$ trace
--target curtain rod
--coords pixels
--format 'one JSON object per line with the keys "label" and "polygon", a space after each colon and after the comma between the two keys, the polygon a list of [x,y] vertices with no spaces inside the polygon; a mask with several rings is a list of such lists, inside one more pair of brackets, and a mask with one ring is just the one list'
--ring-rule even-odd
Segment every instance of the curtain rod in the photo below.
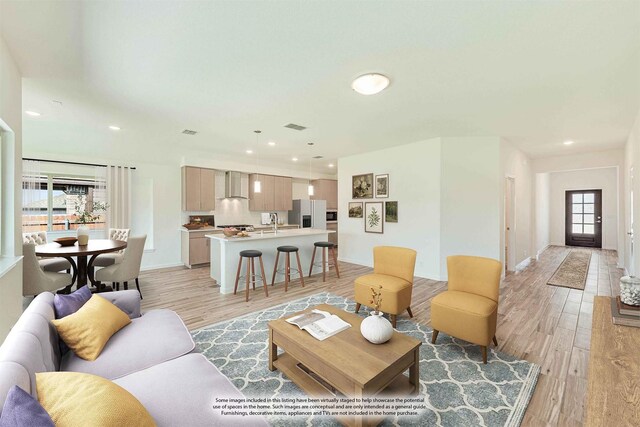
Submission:
{"label": "curtain rod", "polygon": [[[44,159],[26,158],[22,158],[22,160],[31,161],[47,162],[52,163],[56,163],[67,164],[84,166],[103,167],[105,168],[109,165],[98,164],[88,163],[78,162],[64,161],[54,160]],[[134,170],[137,168],[135,167],[130,167],[130,169]]]}

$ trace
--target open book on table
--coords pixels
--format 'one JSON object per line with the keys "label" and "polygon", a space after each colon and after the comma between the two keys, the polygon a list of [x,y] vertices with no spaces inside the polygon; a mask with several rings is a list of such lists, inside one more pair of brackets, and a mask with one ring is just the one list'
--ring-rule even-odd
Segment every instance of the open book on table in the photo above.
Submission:
{"label": "open book on table", "polygon": [[321,341],[351,327],[351,325],[332,313],[314,309],[310,312],[299,315],[286,319],[286,321],[299,327],[300,329],[305,330],[315,338]]}

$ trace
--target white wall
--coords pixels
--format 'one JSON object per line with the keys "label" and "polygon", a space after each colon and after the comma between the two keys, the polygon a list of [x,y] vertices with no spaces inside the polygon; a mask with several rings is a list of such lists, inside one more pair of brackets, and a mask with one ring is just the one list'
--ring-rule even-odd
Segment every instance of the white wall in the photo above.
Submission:
{"label": "white wall", "polygon": [[503,254],[501,240],[501,223],[503,215],[503,179],[500,174],[501,166],[500,152],[501,146],[500,138],[489,137],[487,138],[442,138],[441,165],[441,184],[440,267],[440,278],[446,281],[446,256],[459,254],[481,256],[503,260]]}
{"label": "white wall", "polygon": [[536,258],[549,245],[550,227],[550,178],[549,173],[537,173],[535,176],[535,254]]}
{"label": "white wall", "polygon": [[[515,230],[511,230],[515,233],[515,266],[535,255],[535,249],[533,228],[534,216],[534,178],[532,172],[532,166],[530,158],[507,141],[503,139],[500,146],[501,152],[501,164],[503,172],[503,176],[513,178],[515,186],[515,207],[514,222]],[[502,247],[504,247],[505,231],[504,211],[503,210],[501,228],[501,237]],[[505,254],[502,250],[500,254]],[[503,262],[505,258],[501,258]]]}
{"label": "white wall", "polygon": [[[16,258],[22,254],[21,235],[20,225],[21,221],[21,189],[22,125],[22,97],[21,74],[12,57],[2,37],[0,37],[0,122],[0,130],[3,130],[2,136],[1,159],[2,176],[1,181],[2,189],[1,202],[2,214],[1,235],[2,259],[0,263],[3,270],[0,279],[0,342],[4,339],[22,311],[22,261],[15,263]],[[7,263],[13,266],[7,268]]]}
{"label": "white wall", "polygon": [[563,246],[565,242],[565,191],[576,190],[602,189],[602,248],[617,250],[618,236],[618,190],[617,183],[618,173],[617,168],[604,168],[550,173],[550,197],[549,201],[550,211],[550,244]]}
{"label": "white wall", "polygon": [[[624,260],[624,266],[630,274],[638,274],[640,271],[640,111],[639,111],[625,146],[625,161],[622,174],[625,178],[625,189],[623,197],[624,201],[625,220],[622,228],[625,247],[627,251]],[[631,223],[633,223],[635,236],[633,238],[626,233],[631,230]],[[632,182],[628,178],[632,168],[634,177]],[[632,201],[630,196],[633,191],[633,210],[631,205]],[[632,239],[634,248],[633,253],[631,251]]]}
{"label": "white wall", "polygon": [[[439,278],[440,274],[440,155],[441,146],[439,138],[414,143],[339,159],[338,179],[340,260],[357,264],[373,266],[372,252],[373,246],[386,245],[402,246],[415,249],[418,253],[416,265],[416,275],[422,277]],[[398,201],[398,223],[384,223],[384,234],[364,233],[364,218],[349,218],[347,209],[349,201],[387,201]],[[352,176],[365,173],[382,174],[389,174],[389,199],[353,200],[351,192]]]}

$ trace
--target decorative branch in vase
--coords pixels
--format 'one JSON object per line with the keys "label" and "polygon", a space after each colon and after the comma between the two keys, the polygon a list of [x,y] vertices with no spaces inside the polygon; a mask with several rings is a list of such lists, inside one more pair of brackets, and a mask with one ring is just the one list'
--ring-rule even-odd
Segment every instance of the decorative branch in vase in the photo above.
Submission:
{"label": "decorative branch in vase", "polygon": [[75,211],[74,215],[75,219],[75,223],[81,224],[77,230],[78,245],[83,246],[87,245],[89,240],[89,228],[87,224],[95,222],[100,219],[100,214],[108,209],[108,203],[98,202],[93,202],[89,203],[86,196],[80,196],[75,203]]}
{"label": "decorative branch in vase", "polygon": [[378,285],[378,291],[371,286],[371,292],[372,296],[368,303],[373,307],[373,310],[369,316],[362,321],[360,329],[363,337],[373,344],[381,344],[387,342],[393,336],[393,328],[390,322],[383,317],[383,313],[379,310],[382,306],[382,287]]}

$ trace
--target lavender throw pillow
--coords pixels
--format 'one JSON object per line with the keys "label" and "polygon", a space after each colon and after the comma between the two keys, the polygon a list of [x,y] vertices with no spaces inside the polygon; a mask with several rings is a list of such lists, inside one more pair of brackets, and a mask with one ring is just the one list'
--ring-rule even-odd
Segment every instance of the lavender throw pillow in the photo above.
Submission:
{"label": "lavender throw pillow", "polygon": [[48,414],[36,399],[16,385],[9,390],[0,417],[0,427],[19,427],[23,426],[36,427],[54,427],[54,423]]}
{"label": "lavender throw pillow", "polygon": [[76,312],[91,298],[92,294],[88,286],[86,285],[72,293],[67,295],[59,294],[55,294],[54,299],[54,307],[56,319],[60,319]]}

